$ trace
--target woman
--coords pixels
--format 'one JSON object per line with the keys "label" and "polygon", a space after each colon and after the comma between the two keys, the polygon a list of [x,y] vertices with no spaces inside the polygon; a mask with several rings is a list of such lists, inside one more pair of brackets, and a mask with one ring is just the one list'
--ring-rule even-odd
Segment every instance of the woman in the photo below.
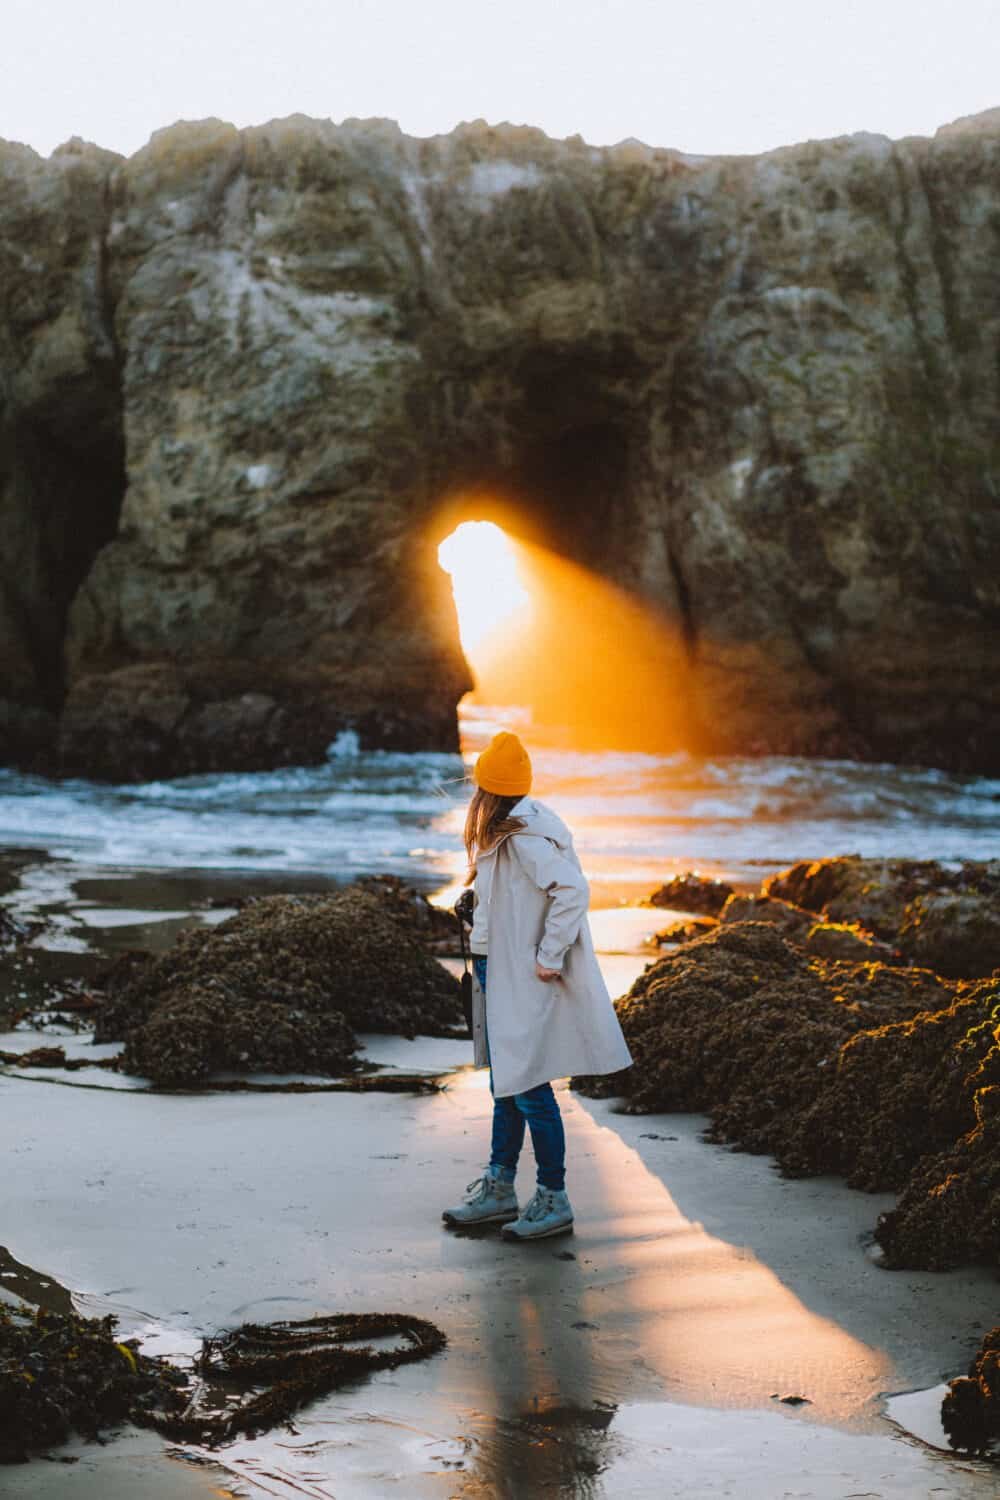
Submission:
{"label": "woman", "polygon": [[[475,906],[470,944],[473,954],[473,1029],[475,1066],[489,1066],[494,1105],[490,1165],[469,1188],[464,1203],[442,1214],[449,1225],[500,1222],[504,1238],[527,1241],[569,1231],[574,1217],[565,1189],[565,1136],[551,1080],[571,1074],[606,1074],[628,1067],[632,1061],[596,959],[587,919],[589,891],[567,827],[557,815],[529,794],[532,776],[530,759],[516,734],[500,732],[478,759],[472,775],[476,786],[465,824],[465,844],[470,866],[466,884],[474,882]],[[537,1168],[537,1191],[520,1211],[513,1184],[526,1126],[530,1130]]]}

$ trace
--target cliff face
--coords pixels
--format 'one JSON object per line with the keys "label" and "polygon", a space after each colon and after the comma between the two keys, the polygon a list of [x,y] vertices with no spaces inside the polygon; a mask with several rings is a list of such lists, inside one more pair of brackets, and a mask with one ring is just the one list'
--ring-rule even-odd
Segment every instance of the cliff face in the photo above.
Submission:
{"label": "cliff face", "polygon": [[750,157],[696,158],[630,144],[599,150],[525,129],[466,126],[441,139],[413,141],[386,122],[327,123],[296,117],[241,132],[216,120],[170,127],[127,161],[74,141],[44,162],[27,148],[0,144],[0,476],[5,540],[0,570],[0,716],[8,758],[115,777],[314,760],[341,727],[355,726],[369,745],[452,747],[457,699],[470,682],[436,545],[455,518],[488,514],[495,494],[516,528],[659,606],[683,657],[688,736],[704,749],[874,755],[985,770],[1000,763],[1000,110],[921,139],[855,135]]}

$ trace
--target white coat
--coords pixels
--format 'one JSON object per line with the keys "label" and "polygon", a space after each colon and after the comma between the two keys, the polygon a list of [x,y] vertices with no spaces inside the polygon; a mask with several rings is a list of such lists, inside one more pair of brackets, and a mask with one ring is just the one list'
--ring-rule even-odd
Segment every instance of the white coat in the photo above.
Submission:
{"label": "white coat", "polygon": [[[476,895],[488,890],[487,931],[488,972],[485,997],[473,974],[472,1010],[475,1066],[492,1065],[495,1097],[522,1093],[546,1081],[574,1074],[610,1074],[631,1065],[632,1060],[596,958],[587,917],[590,890],[565,823],[539,800],[525,796],[512,808],[510,816],[524,820],[524,831],[505,835],[492,849],[477,857]],[[558,980],[544,981],[536,976],[536,963],[562,973]]]}

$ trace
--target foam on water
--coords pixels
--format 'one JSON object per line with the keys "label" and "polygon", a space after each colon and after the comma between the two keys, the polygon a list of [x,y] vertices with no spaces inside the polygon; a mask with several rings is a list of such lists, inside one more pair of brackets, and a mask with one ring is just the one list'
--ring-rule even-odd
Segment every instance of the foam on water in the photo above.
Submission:
{"label": "foam on water", "polygon": [[[483,741],[503,723],[531,734],[523,710],[469,710],[464,721],[465,755],[361,751],[354,733],[340,734],[323,765],[253,773],[193,776],[138,785],[104,785],[81,780],[57,781],[0,770],[0,844],[44,848],[55,856],[99,866],[318,872],[346,876],[377,869],[429,880],[454,877],[461,869],[460,830],[469,789],[466,771]],[[589,875],[607,884],[645,886],[677,866],[740,868],[850,851],[870,856],[916,856],[952,860],[996,855],[1000,780],[911,767],[788,758],[661,756],[628,751],[584,752],[544,743],[533,751],[535,787],[572,825]]]}

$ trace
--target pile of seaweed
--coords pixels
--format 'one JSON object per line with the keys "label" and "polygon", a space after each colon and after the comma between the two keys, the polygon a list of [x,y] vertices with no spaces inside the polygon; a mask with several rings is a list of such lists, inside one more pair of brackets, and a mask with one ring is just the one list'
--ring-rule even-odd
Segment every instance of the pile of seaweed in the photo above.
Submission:
{"label": "pile of seaweed", "polygon": [[440,924],[398,882],[363,881],[329,895],[271,896],[248,901],[237,914],[214,927],[184,933],[169,952],[158,956],[125,953],[103,976],[104,1002],[96,1015],[96,1041],[124,1041],[121,1066],[162,1086],[177,1087],[198,1083],[216,1070],[326,1073],[341,1076],[357,1067],[356,1031],[446,1035],[463,1026],[459,984],[429,952],[441,935]]}
{"label": "pile of seaweed", "polygon": [[[247,1325],[206,1341],[191,1373],[140,1353],[137,1340],[115,1341],[113,1316],[90,1320],[73,1313],[0,1307],[0,1462],[25,1462],[32,1454],[65,1440],[74,1430],[93,1440],[108,1428],[127,1420],[156,1430],[175,1441],[214,1445],[284,1424],[304,1405],[361,1376],[428,1357],[444,1348],[447,1338],[432,1322],[407,1314],[342,1314],[268,1325]],[[368,1340],[397,1338],[395,1345],[375,1348]]]}
{"label": "pile of seaweed", "polygon": [[135,1340],[116,1342],[113,1317],[90,1319],[71,1313],[0,1305],[0,1462],[24,1462],[34,1452],[64,1441],[75,1431],[94,1439],[105,1429],[127,1419],[147,1420],[152,1411],[179,1416],[187,1404],[185,1374],[140,1354]]}

